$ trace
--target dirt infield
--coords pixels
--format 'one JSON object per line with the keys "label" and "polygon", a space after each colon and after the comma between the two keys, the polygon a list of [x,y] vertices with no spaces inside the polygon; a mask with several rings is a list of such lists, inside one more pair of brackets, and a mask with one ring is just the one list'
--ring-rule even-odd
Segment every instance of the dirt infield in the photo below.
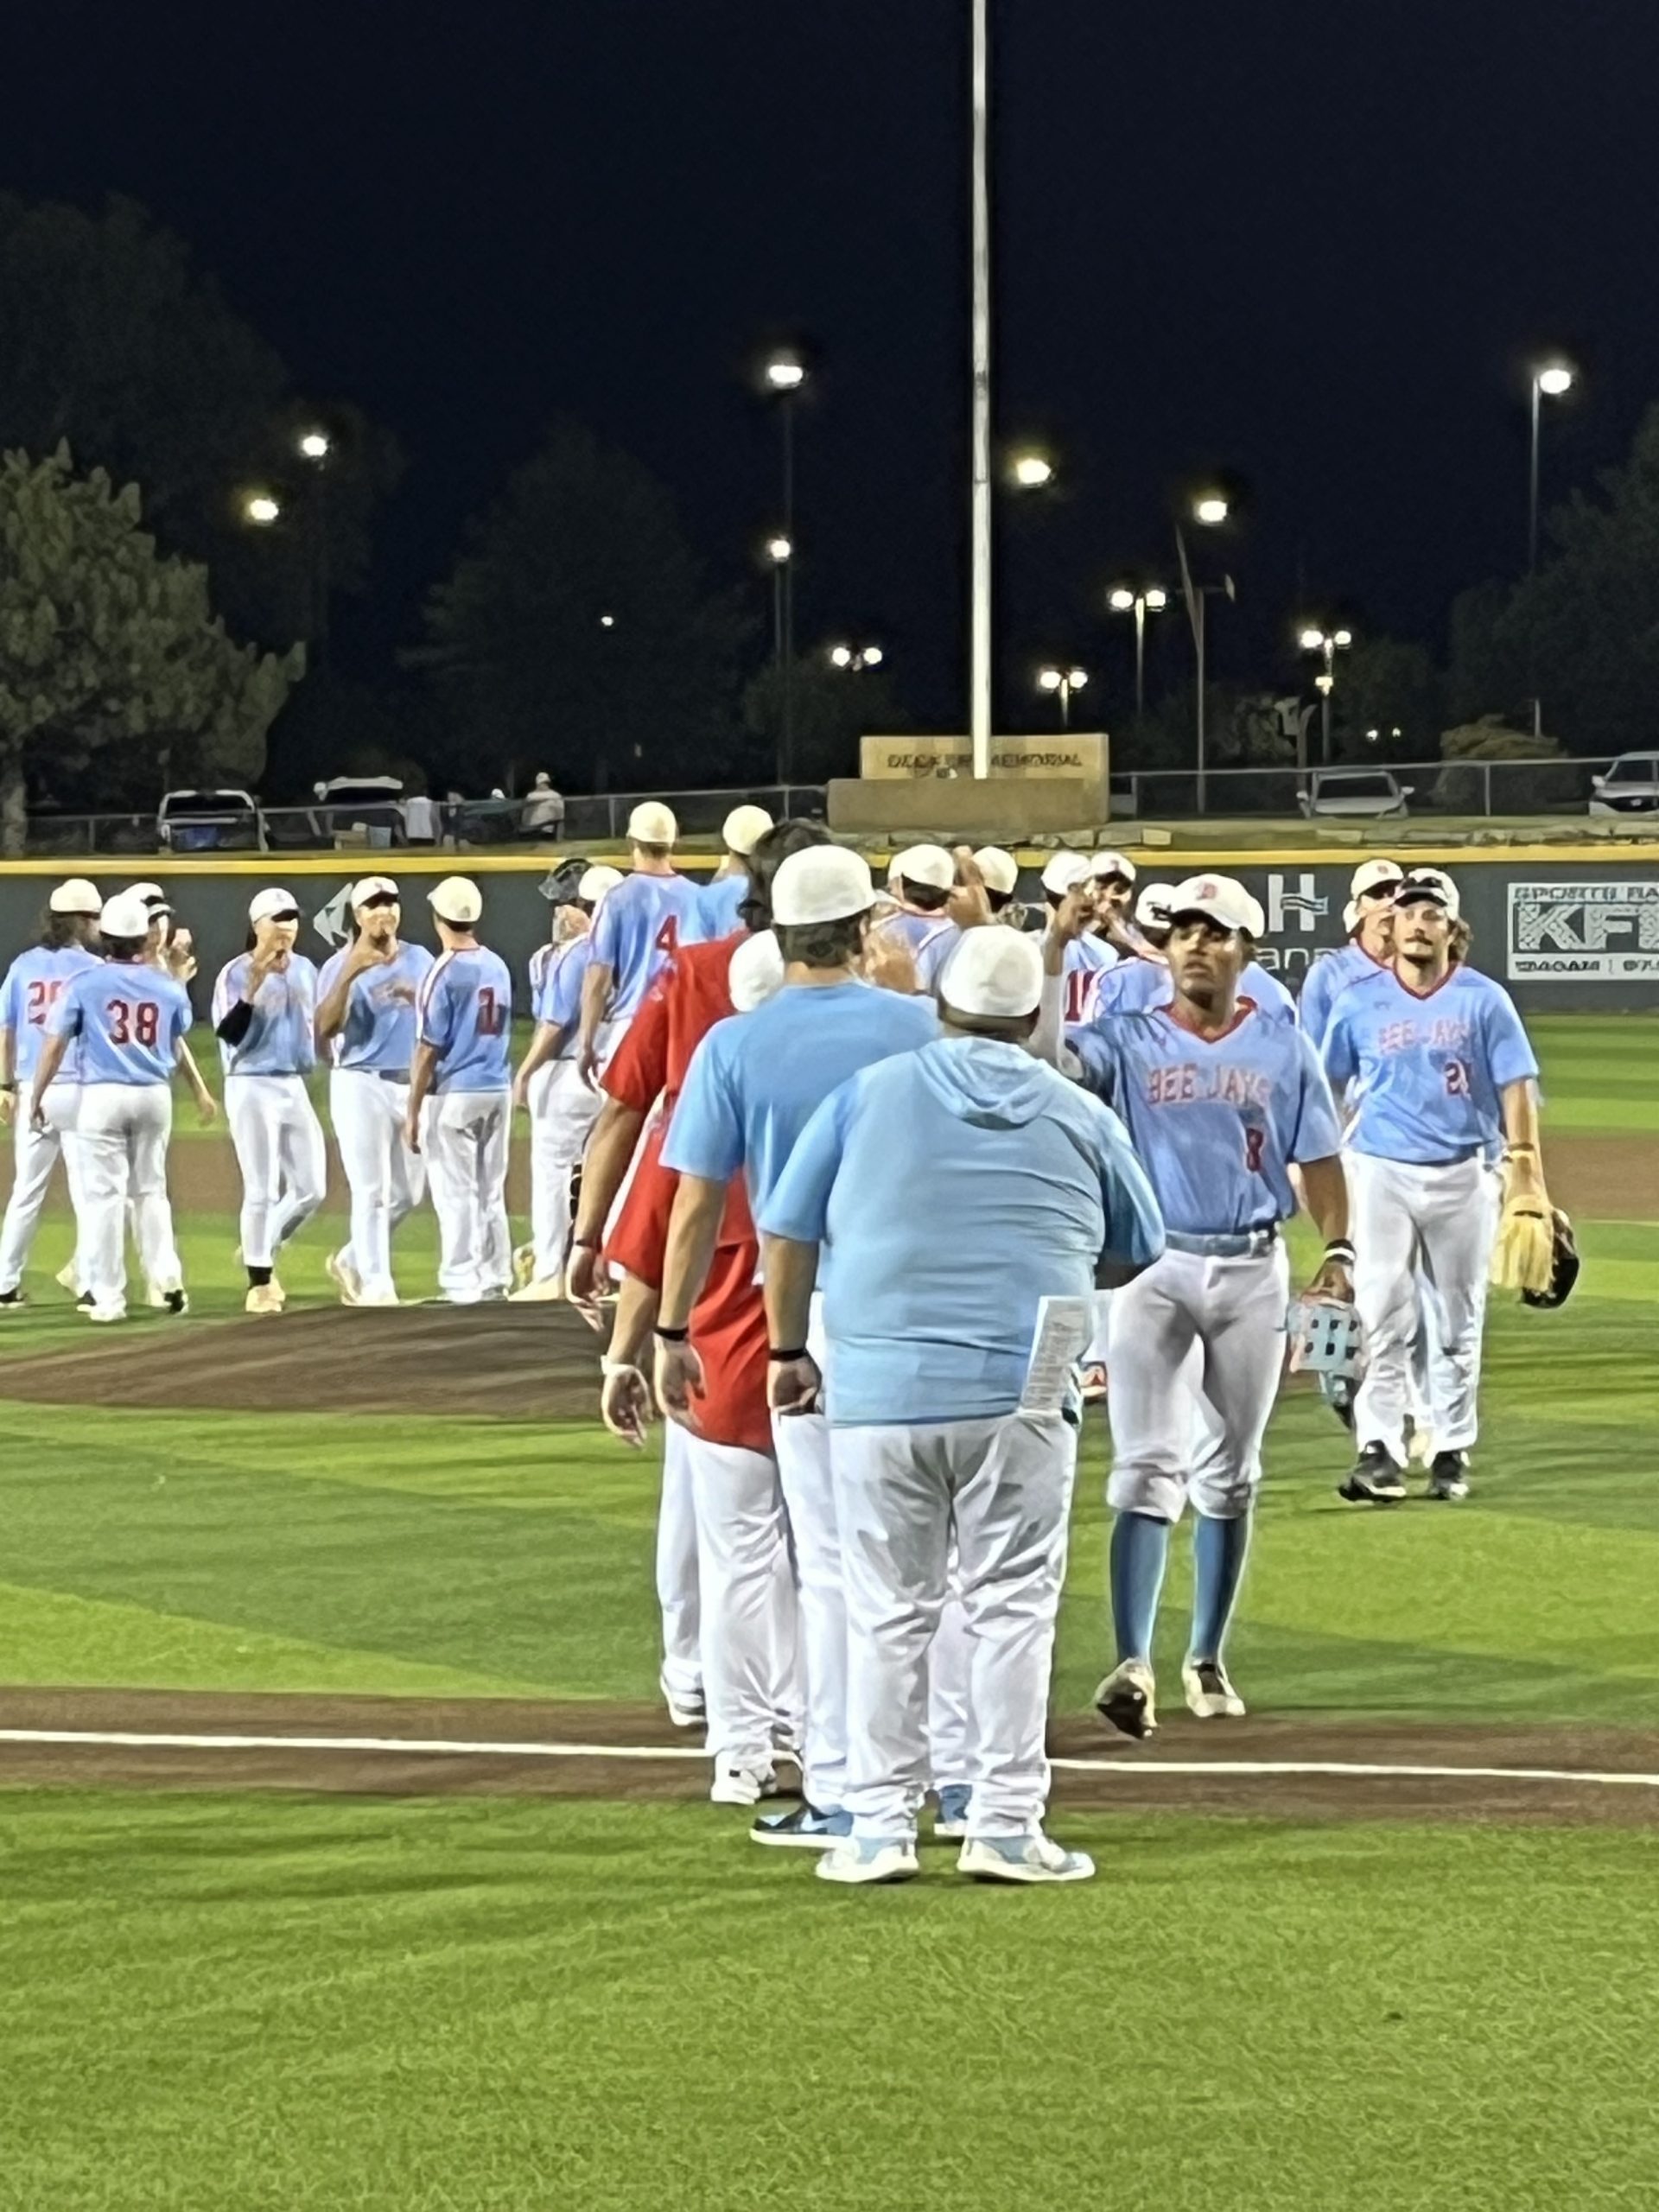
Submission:
{"label": "dirt infield", "polygon": [[[708,1784],[696,1737],[671,1728],[661,1709],[603,1703],[0,1688],[0,1787],[111,1787],[200,1791],[264,1789],[405,1797],[454,1794],[697,1801]],[[1063,1811],[1172,1812],[1306,1821],[1442,1820],[1510,1823],[1659,1825],[1659,1734],[1603,1729],[1461,1727],[1278,1718],[1217,1727],[1174,1719],[1154,1747],[1129,1747],[1091,1718],[1065,1716],[1052,1729],[1056,1807]]]}

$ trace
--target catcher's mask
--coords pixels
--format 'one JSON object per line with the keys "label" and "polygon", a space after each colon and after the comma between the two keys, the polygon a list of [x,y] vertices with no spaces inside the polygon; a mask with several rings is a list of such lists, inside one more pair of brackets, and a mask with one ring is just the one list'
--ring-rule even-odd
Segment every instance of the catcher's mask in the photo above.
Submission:
{"label": "catcher's mask", "polygon": [[1322,1396],[1345,1426],[1352,1426],[1354,1398],[1364,1368],[1359,1315],[1352,1306],[1303,1299],[1292,1302],[1287,1317],[1291,1370],[1307,1370],[1314,1375]]}
{"label": "catcher's mask", "polygon": [[1554,1208],[1552,1219],[1554,1248],[1551,1276],[1548,1285],[1541,1291],[1522,1291],[1522,1302],[1535,1308],[1548,1310],[1560,1306],[1567,1300],[1579,1277],[1581,1266],[1572,1222],[1561,1210]]}

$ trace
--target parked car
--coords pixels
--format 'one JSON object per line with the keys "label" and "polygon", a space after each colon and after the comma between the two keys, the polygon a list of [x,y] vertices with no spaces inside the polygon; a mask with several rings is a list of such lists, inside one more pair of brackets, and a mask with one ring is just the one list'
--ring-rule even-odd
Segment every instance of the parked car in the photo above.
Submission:
{"label": "parked car", "polygon": [[1592,795],[1588,803],[1588,814],[1600,817],[1659,813],[1659,753],[1629,753],[1615,758],[1605,773],[1592,776]]}
{"label": "parked car", "polygon": [[1414,786],[1402,785],[1389,770],[1314,770],[1297,800],[1303,817],[1354,817],[1373,818],[1405,816]]}
{"label": "parked car", "polygon": [[406,842],[406,830],[402,804],[404,788],[401,779],[389,775],[335,778],[315,785],[315,804],[308,811],[316,842],[328,846],[341,836],[364,832],[371,846],[382,847]]}
{"label": "parked car", "polygon": [[259,806],[251,793],[238,789],[193,790],[171,791],[163,796],[157,814],[157,837],[162,849],[180,854],[229,849],[265,849],[265,841]]}

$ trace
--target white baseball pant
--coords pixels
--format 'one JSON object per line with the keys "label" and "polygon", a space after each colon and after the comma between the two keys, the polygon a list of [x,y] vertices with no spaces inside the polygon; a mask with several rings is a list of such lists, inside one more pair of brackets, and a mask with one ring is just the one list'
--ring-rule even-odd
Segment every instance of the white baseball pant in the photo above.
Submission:
{"label": "white baseball pant", "polygon": [[701,1599],[694,1476],[690,1433],[677,1423],[665,1422],[654,1573],[661,1616],[664,1656],[660,1681],[665,1695],[690,1702],[704,1693],[701,1647]]}
{"label": "white baseball pant", "polygon": [[802,1787],[806,1801],[823,1810],[842,1807],[847,1786],[848,1616],[830,1425],[820,1414],[773,1415],[772,1433],[798,1591],[799,1674],[804,1713]]}
{"label": "white baseball pant", "polygon": [[[1409,1362],[1408,1413],[1415,1434],[1414,1448],[1421,1448],[1416,1439],[1431,1440],[1445,1422],[1446,1410],[1455,1392],[1444,1347],[1445,1330],[1437,1294],[1419,1263],[1413,1275],[1413,1293],[1417,1306],[1417,1325]],[[1343,1156],[1350,1197],[1351,1219],[1355,1207],[1353,1178],[1348,1171],[1356,1154],[1346,1152]]]}
{"label": "white baseball pant", "polygon": [[358,1070],[335,1069],[330,1077],[330,1116],[350,1192],[350,1240],[340,1258],[360,1279],[365,1296],[383,1300],[395,1296],[391,1255],[391,1236],[403,1220],[420,1204],[426,1190],[427,1173],[423,1158],[410,1150],[404,1136],[409,1099],[409,1079]]}
{"label": "white baseball pant", "polygon": [[511,1281],[511,1244],[505,1196],[510,1121],[510,1093],[504,1090],[473,1092],[447,1090],[428,1099],[423,1109],[422,1136],[440,1240],[439,1287],[451,1303],[468,1304],[506,1290]]}
{"label": "white baseball pant", "polygon": [[772,1455],[713,1441],[676,1427],[689,1465],[696,1525],[696,1567],[702,1683],[707,1713],[708,1748],[714,1758],[761,1770],[771,1766],[779,1729],[799,1726],[799,1700],[795,1684],[797,1609],[777,1464]]}
{"label": "white baseball pant", "polygon": [[250,1268],[273,1267],[277,1251],[317,1211],[326,1192],[327,1156],[324,1136],[302,1076],[231,1073],[225,1082],[226,1116],[245,1190],[239,1223],[243,1262]]}
{"label": "white baseball pant", "polygon": [[546,1064],[531,1076],[528,1091],[531,1137],[531,1240],[534,1255],[533,1281],[562,1281],[565,1270],[574,1218],[572,1181],[603,1102],[601,1095],[582,1079],[575,1059],[561,1059]]}
{"label": "white baseball pant", "polygon": [[77,1224],[78,1246],[75,1262],[78,1292],[87,1287],[79,1243],[83,1207],[76,1129],[80,1096],[79,1084],[55,1083],[48,1090],[44,1103],[46,1128],[38,1131],[30,1125],[31,1083],[24,1082],[19,1087],[14,1129],[14,1173],[11,1191],[0,1226],[0,1294],[19,1288],[43,1207],[54,1166],[60,1156]]}
{"label": "white baseball pant", "polygon": [[976,1837],[1027,1833],[1041,1826],[1049,1788],[1045,1725],[1077,1453],[1077,1431],[1058,1415],[1020,1413],[944,1424],[834,1428],[831,1433],[849,1630],[848,1807],[857,1838],[894,1840],[914,1838],[917,1808],[928,1781],[926,1657],[950,1593],[949,1552],[954,1532],[969,1650],[972,1745],[969,1833]]}
{"label": "white baseball pant", "polygon": [[1112,1297],[1108,1357],[1113,1461],[1107,1494],[1110,1507],[1177,1522],[1189,1494],[1196,1511],[1213,1519],[1236,1519],[1249,1511],[1261,1475],[1261,1446],[1284,1363],[1289,1262],[1281,1240],[1262,1253],[1222,1258],[1170,1249]]}
{"label": "white baseball pant", "polygon": [[1478,1436],[1477,1406],[1489,1268],[1501,1206],[1500,1179],[1478,1156],[1439,1166],[1398,1162],[1354,1151],[1348,1160],[1356,1251],[1355,1297],[1366,1342],[1367,1368],[1355,1402],[1356,1437],[1360,1445],[1381,1444],[1398,1465],[1406,1464],[1404,1422],[1410,1408],[1409,1364],[1420,1321],[1415,1278],[1420,1268],[1435,1294],[1430,1324],[1439,1325],[1443,1384],[1433,1409],[1435,1452],[1469,1450]]}
{"label": "white baseball pant", "polygon": [[99,1307],[122,1308],[125,1300],[124,1232],[130,1199],[142,1272],[158,1292],[181,1287],[181,1273],[166,1181],[166,1161],[172,1122],[172,1095],[167,1084],[83,1084],[76,1126],[83,1207],[80,1251],[89,1288]]}

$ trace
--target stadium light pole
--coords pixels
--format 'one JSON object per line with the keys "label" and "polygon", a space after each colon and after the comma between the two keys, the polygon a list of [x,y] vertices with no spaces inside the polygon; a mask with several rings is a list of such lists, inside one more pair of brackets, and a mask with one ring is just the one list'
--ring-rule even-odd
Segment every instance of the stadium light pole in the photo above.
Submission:
{"label": "stadium light pole", "polygon": [[[1178,523],[1175,536],[1184,599],[1194,641],[1196,662],[1195,731],[1196,736],[1196,798],[1198,815],[1205,812],[1206,789],[1206,598],[1211,592],[1222,588],[1232,596],[1231,577],[1222,586],[1193,583],[1184,531]],[[1216,528],[1226,524],[1230,513],[1229,499],[1220,493],[1209,493],[1194,499],[1192,509],[1192,519],[1204,528]]]}
{"label": "stadium light pole", "polygon": [[1113,612],[1133,614],[1135,628],[1135,718],[1137,726],[1144,718],[1144,645],[1147,613],[1162,612],[1167,605],[1167,594],[1161,587],[1153,586],[1137,588],[1125,585],[1117,587],[1109,594],[1108,605]]}
{"label": "stadium light pole", "polygon": [[884,651],[879,645],[870,644],[855,648],[845,643],[838,643],[829,649],[829,658],[832,665],[838,670],[854,672],[860,672],[880,666],[885,659]]}
{"label": "stadium light pole", "polygon": [[[794,535],[795,477],[795,405],[807,377],[806,366],[797,353],[782,350],[769,356],[763,369],[765,389],[777,402],[780,425],[782,463],[782,537],[792,541]],[[781,588],[780,659],[782,669],[782,718],[785,753],[792,752],[794,634],[794,581],[792,562],[786,560],[778,569]]]}
{"label": "stadium light pole", "polygon": [[[1324,665],[1314,681],[1321,697],[1321,764],[1328,766],[1331,757],[1331,702],[1335,683],[1334,663],[1337,652],[1348,650],[1353,643],[1352,632],[1343,626],[1329,632],[1316,625],[1304,626],[1298,640],[1303,652],[1320,656]],[[1299,769],[1306,768],[1306,761],[1299,760]]]}
{"label": "stadium light pole", "polygon": [[1088,682],[1088,671],[1076,665],[1068,667],[1046,666],[1039,671],[1037,681],[1039,690],[1058,696],[1062,729],[1069,730],[1071,698],[1073,693],[1083,689]]}
{"label": "stadium light pole", "polygon": [[1560,397],[1572,388],[1575,372],[1567,364],[1558,361],[1535,367],[1530,379],[1530,415],[1528,548],[1528,575],[1535,573],[1537,562],[1539,531],[1541,397]]}
{"label": "stadium light pole", "polygon": [[990,377],[990,240],[988,183],[988,0],[972,0],[971,105],[972,109],[972,323],[971,327],[970,654],[969,722],[973,776],[982,779],[989,774],[992,703],[992,539]]}

